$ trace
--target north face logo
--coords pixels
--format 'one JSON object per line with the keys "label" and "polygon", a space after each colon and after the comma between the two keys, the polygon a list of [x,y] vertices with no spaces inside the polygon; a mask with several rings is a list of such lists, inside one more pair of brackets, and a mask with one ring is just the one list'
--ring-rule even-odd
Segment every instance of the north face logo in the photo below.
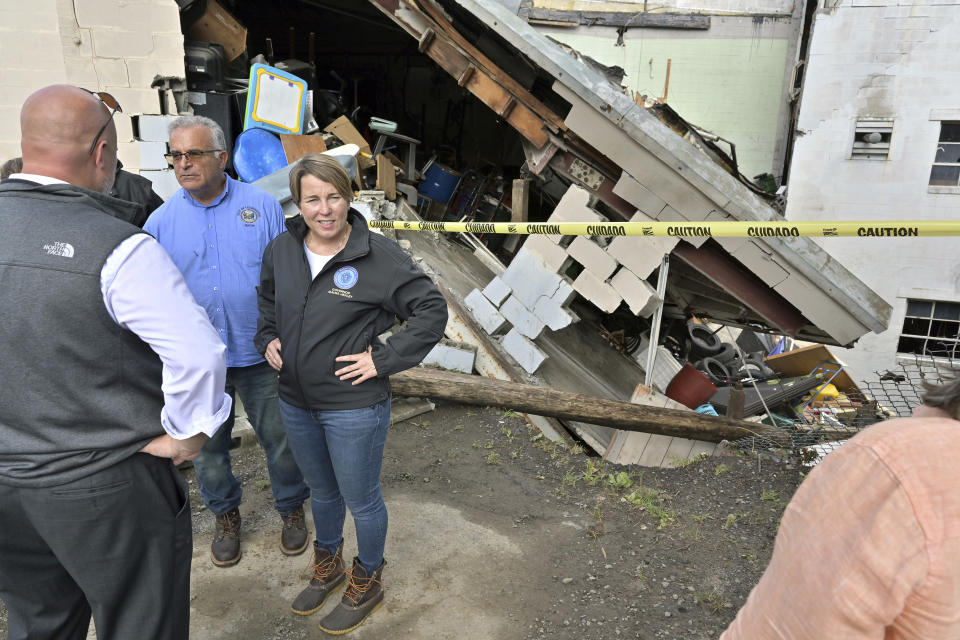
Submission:
{"label": "north face logo", "polygon": [[53,255],[68,258],[74,257],[74,248],[71,244],[63,242],[52,242],[54,243],[44,245],[43,247],[44,251],[50,255]]}

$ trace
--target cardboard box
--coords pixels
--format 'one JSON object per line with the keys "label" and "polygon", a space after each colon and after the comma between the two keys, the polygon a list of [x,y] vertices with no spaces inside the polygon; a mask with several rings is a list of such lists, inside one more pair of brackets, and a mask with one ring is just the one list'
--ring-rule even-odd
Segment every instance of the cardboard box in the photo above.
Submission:
{"label": "cardboard box", "polygon": [[[825,345],[817,344],[771,356],[765,357],[765,363],[775,371],[789,377],[806,375],[810,373],[823,362],[840,362],[829,350]],[[858,399],[863,398],[864,395],[845,370],[841,370],[830,382],[836,386],[838,390],[854,395]],[[826,372],[825,380],[831,375]]]}
{"label": "cardboard box", "polygon": [[375,165],[370,147],[366,140],[346,116],[341,116],[335,120],[324,128],[324,131],[334,135],[346,144],[356,144],[360,149],[357,158],[359,169],[362,171]]}
{"label": "cardboard box", "polygon": [[189,25],[184,32],[187,40],[217,43],[224,47],[226,61],[232,61],[241,55],[246,49],[247,29],[225,8],[216,0],[203,0],[196,5],[198,14],[194,17],[194,9],[188,12],[184,19]]}

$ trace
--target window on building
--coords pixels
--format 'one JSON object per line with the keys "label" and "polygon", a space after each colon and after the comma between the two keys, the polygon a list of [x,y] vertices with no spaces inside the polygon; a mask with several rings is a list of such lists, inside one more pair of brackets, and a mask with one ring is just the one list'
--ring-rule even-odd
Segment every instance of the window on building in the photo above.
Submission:
{"label": "window on building", "polygon": [[856,123],[855,134],[851,152],[851,158],[858,159],[868,159],[883,160],[888,159],[893,125],[893,119],[869,118],[859,118]]}
{"label": "window on building", "polygon": [[960,187],[960,122],[942,121],[937,149],[929,180],[929,186]]}
{"label": "window on building", "polygon": [[956,358],[960,356],[960,303],[952,302],[908,299],[904,321],[897,348],[898,352],[926,356]]}

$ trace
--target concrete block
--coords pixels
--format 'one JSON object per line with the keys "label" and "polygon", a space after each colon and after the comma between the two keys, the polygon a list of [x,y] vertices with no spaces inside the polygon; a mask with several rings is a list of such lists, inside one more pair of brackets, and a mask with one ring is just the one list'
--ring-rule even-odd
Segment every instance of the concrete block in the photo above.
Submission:
{"label": "concrete block", "polygon": [[153,35],[153,48],[150,58],[170,60],[179,57],[182,59],[184,55],[184,37],[179,31],[179,26],[175,33],[162,33]]}
{"label": "concrete block", "polygon": [[118,113],[114,114],[114,122],[117,130],[118,142],[130,143],[134,140],[131,118],[122,113]]}
{"label": "concrete block", "polygon": [[0,32],[4,33],[3,37],[9,37],[9,32],[20,33],[41,31],[46,32],[58,32],[58,17],[55,6],[43,7],[33,3],[4,3],[4,6],[0,6]]}
{"label": "concrete block", "polygon": [[[609,255],[639,278],[646,278],[661,265],[663,255],[673,248],[669,245],[676,244],[676,238],[666,238],[635,236],[622,236],[614,238],[606,250]],[[665,245],[670,246],[670,249],[664,250]]]}
{"label": "concrete block", "polygon": [[[8,67],[38,71],[52,71],[63,72],[62,52],[60,38],[58,32],[38,32],[34,31],[20,32],[5,32],[0,36],[0,60],[3,60],[4,68]],[[38,84],[46,84],[47,78],[43,82]]]}
{"label": "concrete block", "polygon": [[655,218],[667,204],[664,200],[650,191],[629,174],[624,171],[614,187],[613,192],[636,207],[641,213],[646,214],[645,218]]}
{"label": "concrete block", "polygon": [[542,296],[552,296],[558,289],[562,280],[561,276],[548,269],[537,255],[521,248],[505,271],[500,277],[512,289],[512,295],[516,296],[528,309],[534,307],[538,299]]}
{"label": "concrete block", "polygon": [[139,115],[141,116],[134,116],[139,141],[161,142],[165,143],[169,140],[168,127],[179,116],[169,115]]}
{"label": "concrete block", "polygon": [[556,273],[564,271],[570,265],[570,257],[564,249],[558,244],[553,242],[545,235],[529,235],[522,246],[524,250],[532,252],[538,255],[541,261],[547,268]]}
{"label": "concrete block", "polygon": [[126,64],[123,60],[110,58],[95,58],[95,66],[99,80],[98,82],[99,86],[110,87],[129,87],[130,85]]}
{"label": "concrete block", "polygon": [[119,30],[108,26],[96,25],[91,25],[90,29],[94,56],[100,58],[113,58],[122,59],[126,57],[137,57],[146,58],[150,56],[154,48],[153,38],[149,34],[138,30],[134,31]]}
{"label": "concrete block", "polygon": [[576,293],[572,286],[572,281],[565,277],[561,277],[561,280],[555,290],[550,296],[550,300],[562,306],[569,303]]}
{"label": "concrete block", "polygon": [[[607,219],[588,207],[590,199],[590,193],[578,185],[572,184],[558,203],[548,220],[552,222],[601,222]],[[557,235],[544,236],[552,242],[559,244],[563,236]]]}
{"label": "concrete block", "polygon": [[153,190],[165,200],[167,200],[175,194],[180,188],[179,184],[172,169],[166,169],[162,171],[140,171],[140,175],[149,178],[153,184]]}
{"label": "concrete block", "polygon": [[75,0],[73,4],[75,9],[77,23],[83,28],[103,27],[108,26],[128,31],[141,32],[144,37],[149,38],[151,33],[175,32],[179,33],[181,29],[177,5],[173,2],[164,5],[143,3],[119,3],[114,0]]}
{"label": "concrete block", "polygon": [[535,372],[547,357],[534,343],[522,335],[515,329],[511,329],[504,337],[502,343],[503,348],[515,359],[526,372],[531,374]]}
{"label": "concrete block", "polygon": [[482,291],[485,297],[492,302],[498,308],[511,293],[511,289],[499,276],[495,276],[486,286]]}
{"label": "concrete block", "polygon": [[167,162],[163,156],[166,152],[167,146],[165,142],[151,142],[137,141],[135,143],[139,150],[140,157],[139,168],[149,170],[162,170],[168,168]]}
{"label": "concrete block", "polygon": [[129,115],[144,114],[160,114],[160,108],[159,94],[157,90],[147,88],[111,87],[103,87],[118,100],[125,114]]}
{"label": "concrete block", "polygon": [[496,334],[504,329],[506,324],[506,320],[499,312],[483,295],[480,290],[474,289],[467,296],[464,301],[466,307],[470,311],[474,318],[486,332],[492,335]]}
{"label": "concrete block", "polygon": [[63,63],[67,81],[72,84],[80,86],[88,86],[95,87],[99,85],[99,79],[93,58],[68,56],[64,56]]}
{"label": "concrete block", "polygon": [[[703,216],[695,219],[687,218],[671,206],[668,205],[658,216],[658,220],[665,222],[675,222],[680,228],[692,220],[697,221],[702,221],[706,216],[708,212],[704,212]],[[681,239],[698,248],[710,238],[707,236],[682,236]]]}
{"label": "concrete block", "polygon": [[617,261],[602,248],[588,237],[584,236],[577,236],[565,251],[586,269],[592,272],[599,280],[605,280],[617,269]]}
{"label": "concrete block", "polygon": [[616,310],[622,300],[621,296],[607,283],[599,279],[590,270],[584,270],[573,283],[574,290],[606,313],[611,313]]}
{"label": "concrete block", "polygon": [[148,59],[131,59],[125,60],[131,87],[149,88],[157,77],[168,77],[185,78],[183,55],[178,58],[174,59],[168,59],[152,56]]}
{"label": "concrete block", "polygon": [[661,301],[654,288],[647,282],[639,278],[626,268],[620,268],[610,281],[610,284],[625,301],[635,316],[648,317],[654,312]]}
{"label": "concrete block", "polygon": [[543,297],[538,300],[533,310],[534,314],[552,331],[557,331],[580,320],[579,316],[570,310],[563,307],[551,298]]}
{"label": "concrete block", "polygon": [[756,241],[751,240],[740,247],[732,255],[751,270],[754,274],[770,286],[775,286],[784,281],[790,276],[789,272],[775,261],[771,250],[767,249]]}
{"label": "concrete block", "polygon": [[128,171],[137,171],[140,167],[140,152],[135,142],[118,142],[118,158]]}
{"label": "concrete block", "polygon": [[442,339],[423,359],[422,364],[435,366],[447,370],[468,374],[472,374],[476,353],[476,347],[471,345],[446,339]]}
{"label": "concrete block", "polygon": [[509,296],[500,307],[500,312],[507,321],[518,331],[527,338],[536,339],[543,331],[545,324],[541,319],[525,306],[514,296]]}

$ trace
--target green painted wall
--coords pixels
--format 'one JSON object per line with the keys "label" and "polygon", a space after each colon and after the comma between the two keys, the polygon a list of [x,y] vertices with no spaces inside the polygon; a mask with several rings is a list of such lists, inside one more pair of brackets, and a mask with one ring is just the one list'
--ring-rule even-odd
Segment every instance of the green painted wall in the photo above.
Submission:
{"label": "green painted wall", "polygon": [[686,120],[734,142],[741,172],[749,177],[765,172],[780,173],[775,157],[778,137],[786,133],[778,129],[781,110],[785,110],[786,98],[781,96],[787,67],[788,40],[781,38],[696,38],[635,36],[636,31],[629,31],[624,46],[616,46],[616,31],[608,28],[580,28],[575,32],[559,29],[542,29],[550,36],[608,66],[619,65],[627,72],[623,84],[633,91],[655,97],[663,97],[668,58],[671,62],[669,89],[666,102]]}

